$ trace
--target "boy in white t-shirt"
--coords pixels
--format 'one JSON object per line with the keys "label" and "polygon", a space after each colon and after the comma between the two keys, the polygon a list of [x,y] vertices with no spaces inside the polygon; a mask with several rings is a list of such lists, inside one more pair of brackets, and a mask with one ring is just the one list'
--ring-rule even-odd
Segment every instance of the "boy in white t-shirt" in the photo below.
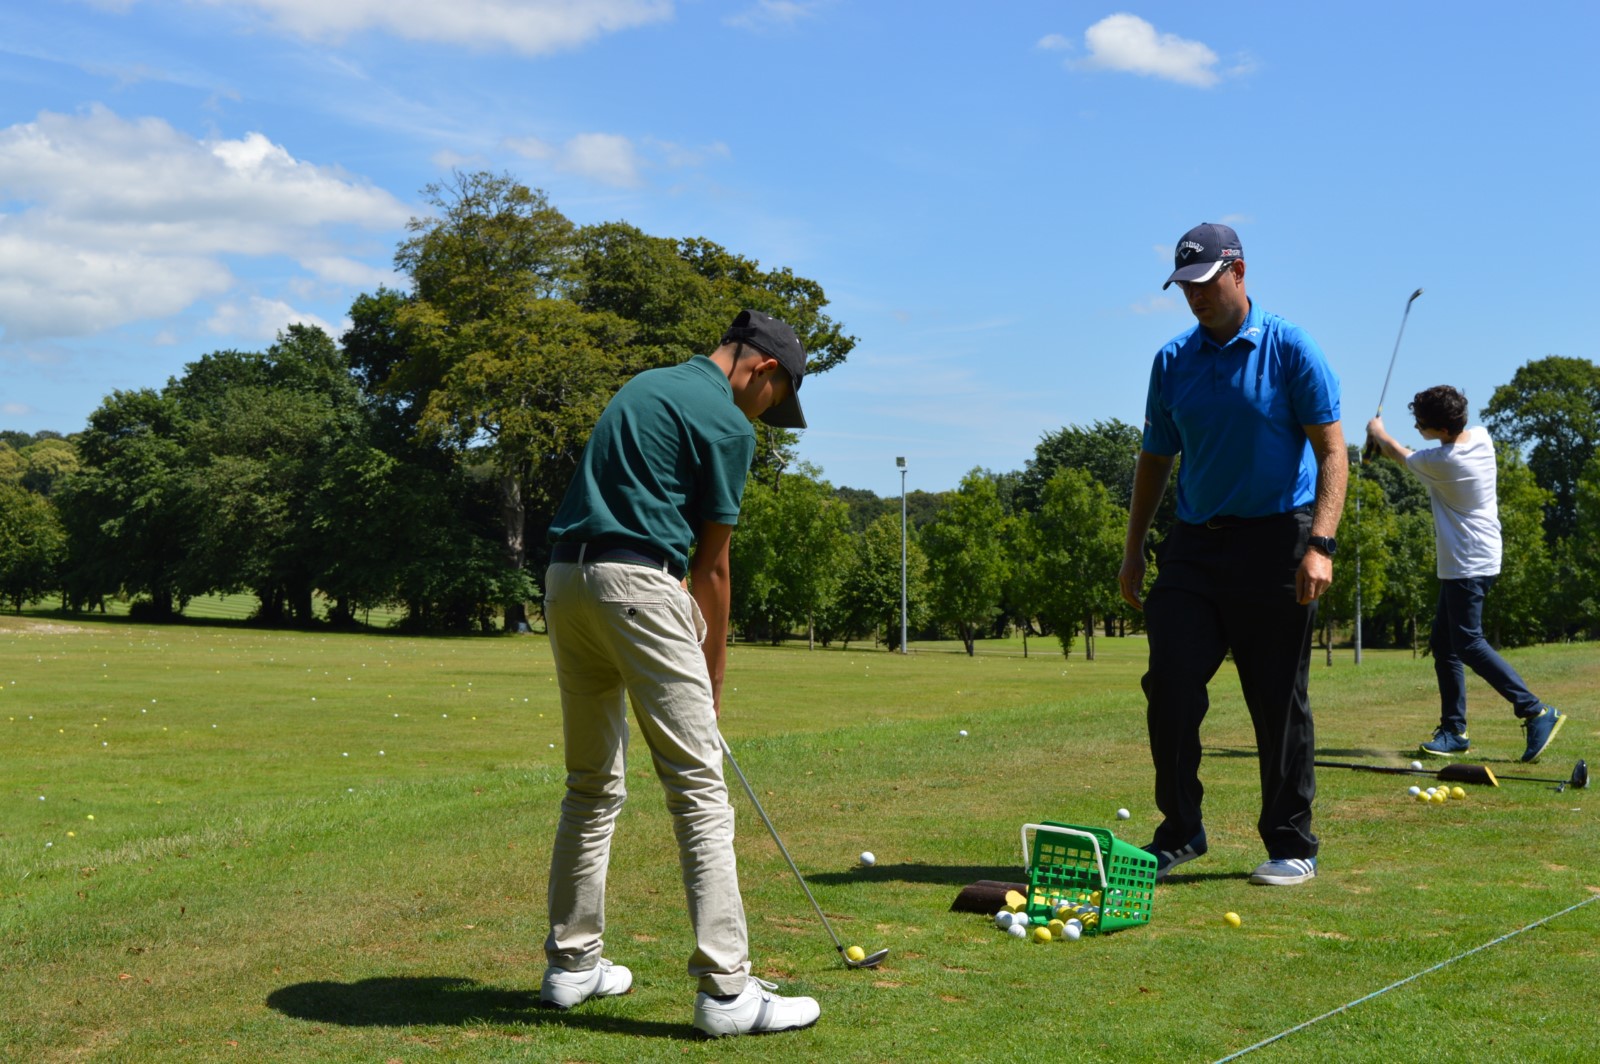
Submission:
{"label": "boy in white t-shirt", "polygon": [[1567,717],[1532,694],[1516,671],[1487,643],[1481,624],[1484,599],[1501,571],[1501,535],[1496,496],[1497,475],[1494,442],[1482,426],[1467,427],[1466,395],[1445,384],[1417,393],[1410,406],[1422,437],[1441,443],[1437,448],[1412,452],[1387,433],[1379,416],[1371,419],[1366,430],[1388,458],[1406,465],[1421,480],[1429,494],[1435,521],[1440,597],[1430,640],[1441,699],[1441,719],[1433,738],[1419,746],[1422,753],[1446,758],[1468,752],[1464,666],[1469,666],[1511,704],[1528,737],[1521,761],[1537,761]]}

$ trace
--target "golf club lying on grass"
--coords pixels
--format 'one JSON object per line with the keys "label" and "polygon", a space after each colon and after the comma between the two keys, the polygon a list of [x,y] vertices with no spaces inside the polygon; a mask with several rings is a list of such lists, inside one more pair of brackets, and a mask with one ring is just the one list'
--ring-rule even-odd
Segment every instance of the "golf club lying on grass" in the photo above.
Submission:
{"label": "golf club lying on grass", "polygon": [[1497,786],[1501,780],[1558,784],[1558,791],[1570,786],[1576,789],[1586,789],[1589,777],[1586,761],[1580,758],[1566,780],[1550,778],[1497,774],[1486,766],[1454,763],[1445,765],[1438,769],[1367,765],[1351,763],[1317,760],[1313,764],[1318,767],[1339,768],[1387,774],[1416,775],[1432,776],[1442,781]]}
{"label": "golf club lying on grass", "polygon": [[[1418,287],[1407,300],[1386,376],[1380,395],[1376,416],[1381,416],[1384,401],[1397,357],[1401,339],[1412,303],[1424,292]],[[1368,436],[1362,454],[1362,461],[1371,461],[1378,454],[1378,446],[1372,438]]]}
{"label": "golf club lying on grass", "polygon": [[852,968],[876,968],[887,957],[889,950],[885,948],[864,956],[861,960],[852,960],[813,895],[796,865],[767,815],[724,738],[719,735],[724,753],[765,825],[817,914],[846,966]]}

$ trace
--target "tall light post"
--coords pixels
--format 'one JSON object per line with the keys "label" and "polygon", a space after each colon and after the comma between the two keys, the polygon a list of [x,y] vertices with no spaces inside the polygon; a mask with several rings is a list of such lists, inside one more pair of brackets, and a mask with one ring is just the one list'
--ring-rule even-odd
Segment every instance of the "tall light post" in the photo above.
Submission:
{"label": "tall light post", "polygon": [[897,456],[896,463],[901,475],[902,485],[901,495],[902,509],[902,535],[901,600],[900,616],[901,624],[901,651],[903,655],[908,653],[907,642],[907,551],[906,458]]}

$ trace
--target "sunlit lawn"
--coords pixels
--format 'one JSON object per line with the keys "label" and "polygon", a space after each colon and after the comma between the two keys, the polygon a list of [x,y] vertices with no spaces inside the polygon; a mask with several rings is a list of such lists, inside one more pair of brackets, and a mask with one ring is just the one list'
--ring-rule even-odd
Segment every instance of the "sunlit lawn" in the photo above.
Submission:
{"label": "sunlit lawn", "polygon": [[[840,935],[891,956],[879,971],[845,970],[771,841],[739,791],[741,869],[757,973],[822,1001],[823,1021],[805,1033],[713,1043],[692,1037],[687,927],[671,831],[642,744],[636,746],[611,870],[607,954],[635,969],[636,991],[562,1015],[537,1009],[548,844],[562,787],[559,712],[543,637],[420,639],[383,634],[283,633],[219,623],[174,626],[0,618],[0,1046],[15,1060],[741,1060],[1214,1060],[1577,903],[1600,889],[1590,793],[1515,782],[1436,809],[1409,800],[1406,778],[1325,769],[1318,777],[1323,874],[1302,889],[1252,888],[1244,879],[1262,855],[1254,829],[1258,793],[1250,727],[1228,670],[1218,677],[1205,739],[1209,855],[1158,889],[1151,924],[1082,943],[1032,946],[1005,937],[984,917],[947,911],[959,888],[978,879],[1022,879],[1018,824],[1039,818],[1101,826],[1142,844],[1154,826],[1141,694],[1142,639],[1100,639],[1095,663],[1038,639],[979,654],[738,646],[731,654],[723,730]],[[1250,1055],[1249,1060],[1571,1060],[1583,1055],[1600,994],[1590,976],[1600,944],[1600,902],[1445,967]],[[1312,674],[1320,753],[1338,759],[1403,765],[1434,722],[1431,662],[1370,650],[1359,669],[1345,650]],[[1574,714],[1543,765],[1517,767],[1521,731],[1485,687],[1474,687],[1474,757],[1501,772],[1564,777],[1596,739],[1600,653],[1595,646],[1540,647],[1512,655],[1536,689]],[[879,856],[870,872],[855,862],[865,848]]]}

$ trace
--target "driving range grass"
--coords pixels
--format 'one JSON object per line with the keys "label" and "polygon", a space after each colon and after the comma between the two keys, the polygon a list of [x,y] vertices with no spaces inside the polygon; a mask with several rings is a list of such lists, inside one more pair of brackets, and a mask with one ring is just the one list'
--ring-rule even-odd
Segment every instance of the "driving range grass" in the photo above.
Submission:
{"label": "driving range grass", "polygon": [[[1251,888],[1258,789],[1252,734],[1228,665],[1214,683],[1204,774],[1211,852],[1156,889],[1152,923],[1099,938],[1042,946],[1007,938],[984,917],[947,911],[959,888],[979,879],[1022,879],[1018,825],[1042,819],[1101,826],[1143,844],[1154,825],[1141,693],[1142,639],[1100,639],[1095,663],[1034,639],[1029,658],[737,646],[730,655],[723,729],[783,838],[844,941],[892,951],[880,970],[846,970],[737,784],[740,862],[756,973],[822,1002],[822,1022],[805,1032],[710,1043],[690,1029],[689,937],[672,834],[644,746],[636,742],[610,873],[607,955],[635,970],[635,991],[560,1014],[537,1009],[548,848],[562,788],[559,712],[548,646],[541,636],[443,639],[27,617],[0,619],[0,1056],[23,1061],[644,1061],[789,1059],[843,1061],[1216,1060],[1600,892],[1591,792],[1512,782],[1436,808],[1407,798],[1409,778],[1322,769],[1317,807],[1323,872],[1302,888]],[[1250,1054],[1247,1060],[1571,1060],[1587,1054],[1600,944],[1600,901],[1441,969]],[[1314,660],[1313,693],[1321,757],[1403,765],[1436,719],[1431,661],[1371,650],[1358,669],[1343,650],[1331,669]],[[1517,651],[1509,659],[1572,718],[1540,766],[1515,766],[1522,733],[1494,696],[1473,680],[1473,759],[1501,771],[1564,777],[1600,734],[1600,652],[1579,644]]]}

